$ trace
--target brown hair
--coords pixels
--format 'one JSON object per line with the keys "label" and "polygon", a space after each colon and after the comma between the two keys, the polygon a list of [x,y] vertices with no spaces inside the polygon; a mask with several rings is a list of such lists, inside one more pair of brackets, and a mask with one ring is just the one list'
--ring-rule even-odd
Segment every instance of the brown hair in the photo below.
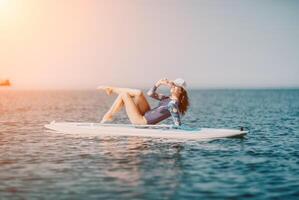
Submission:
{"label": "brown hair", "polygon": [[180,86],[181,90],[181,93],[179,99],[179,112],[183,115],[185,114],[188,109],[189,105],[189,100],[187,91],[181,87]]}

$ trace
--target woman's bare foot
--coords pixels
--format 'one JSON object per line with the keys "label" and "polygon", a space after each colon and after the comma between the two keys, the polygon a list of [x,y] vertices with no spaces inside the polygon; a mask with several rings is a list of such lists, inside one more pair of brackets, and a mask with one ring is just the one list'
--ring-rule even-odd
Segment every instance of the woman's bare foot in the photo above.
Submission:
{"label": "woman's bare foot", "polygon": [[104,123],[107,122],[112,121],[113,117],[110,113],[106,113],[103,117],[100,123]]}
{"label": "woman's bare foot", "polygon": [[111,95],[113,91],[113,87],[109,86],[100,86],[96,88],[100,90],[105,90],[105,91],[107,95]]}

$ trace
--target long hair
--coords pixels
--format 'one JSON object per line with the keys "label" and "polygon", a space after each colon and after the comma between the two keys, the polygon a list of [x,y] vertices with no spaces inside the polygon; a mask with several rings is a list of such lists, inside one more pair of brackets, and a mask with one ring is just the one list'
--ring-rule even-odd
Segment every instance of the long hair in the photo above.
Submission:
{"label": "long hair", "polygon": [[179,112],[183,115],[185,114],[188,109],[189,105],[189,100],[187,91],[181,87],[181,93],[179,97]]}

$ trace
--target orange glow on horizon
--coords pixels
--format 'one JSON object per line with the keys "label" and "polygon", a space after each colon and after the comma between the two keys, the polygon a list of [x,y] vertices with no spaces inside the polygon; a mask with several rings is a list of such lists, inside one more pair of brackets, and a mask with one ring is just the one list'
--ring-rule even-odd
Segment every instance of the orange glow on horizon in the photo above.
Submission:
{"label": "orange glow on horizon", "polygon": [[[123,65],[127,58],[127,53],[123,55],[121,46],[134,45],[134,40],[124,40],[118,36],[122,29],[126,29],[127,25],[122,23],[122,18],[118,17],[121,6],[110,3],[94,8],[95,3],[88,3],[84,1],[72,1],[71,5],[68,1],[50,1],[28,0],[24,1],[10,0],[0,0],[0,11],[4,10],[0,16],[0,30],[3,34],[0,35],[0,54],[5,56],[0,61],[0,79],[8,78],[12,80],[17,88],[59,87],[64,84],[65,87],[72,87],[79,82],[78,80],[84,81],[92,78],[96,84],[106,83],[112,78],[118,80],[122,79],[116,70],[110,68],[111,63],[117,67]],[[97,77],[93,72],[95,69],[99,72]],[[128,33],[121,33],[127,35],[131,34],[128,29]],[[110,79],[107,74],[112,74]],[[104,18],[100,16],[108,16],[110,17]],[[92,73],[93,77],[87,75]],[[91,85],[87,87],[95,87]]]}
{"label": "orange glow on horizon", "polygon": [[[52,89],[95,88],[99,85],[113,85],[127,87],[150,87],[154,82],[162,77],[174,78],[183,77],[192,85],[196,87],[284,87],[289,86],[293,87],[298,85],[298,75],[297,59],[298,45],[296,46],[298,27],[295,20],[298,14],[292,2],[276,2],[270,5],[257,2],[250,4],[234,2],[217,4],[210,2],[173,0],[169,3],[163,1],[99,0],[64,0],[60,1],[44,0],[0,0],[0,80],[9,79],[16,89]],[[235,12],[231,12],[231,4],[236,7]],[[257,13],[253,12],[254,8],[259,8]]]}

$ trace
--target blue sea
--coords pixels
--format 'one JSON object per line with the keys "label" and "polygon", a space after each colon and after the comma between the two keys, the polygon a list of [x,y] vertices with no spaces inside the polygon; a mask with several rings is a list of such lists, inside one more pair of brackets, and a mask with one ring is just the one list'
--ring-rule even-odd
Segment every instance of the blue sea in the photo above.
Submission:
{"label": "blue sea", "polygon": [[[191,108],[182,123],[191,127],[236,128],[245,127],[249,132],[245,138],[231,138],[208,141],[180,141],[162,139],[114,137],[92,137],[65,135],[48,131],[42,126],[52,121],[98,122],[114,100],[116,96],[107,96],[103,93],[92,91],[26,91],[0,90],[0,199],[160,199],[289,199],[299,199],[299,89],[274,89],[271,90],[190,90]],[[123,110],[115,119],[114,123],[129,123]],[[151,99],[150,104],[154,106],[156,102]]]}

